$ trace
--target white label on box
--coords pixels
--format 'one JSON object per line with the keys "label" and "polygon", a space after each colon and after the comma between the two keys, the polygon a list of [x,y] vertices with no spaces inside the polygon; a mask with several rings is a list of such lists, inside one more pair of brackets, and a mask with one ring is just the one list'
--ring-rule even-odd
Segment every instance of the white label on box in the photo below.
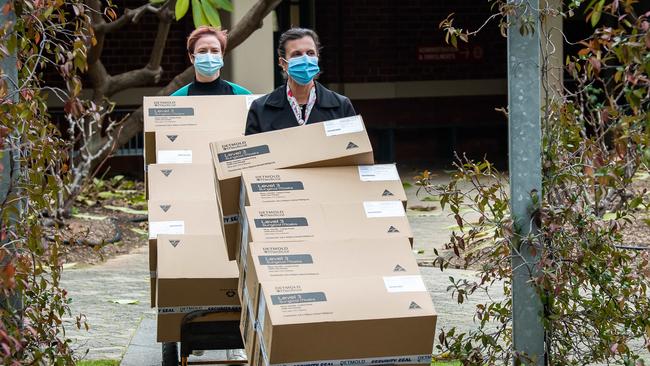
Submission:
{"label": "white label on box", "polygon": [[158,150],[157,161],[158,164],[192,164],[192,150]]}
{"label": "white label on box", "polygon": [[415,275],[411,276],[387,276],[383,277],[383,278],[387,291],[391,293],[406,292],[423,292],[427,291],[426,287],[421,276],[419,275]]}
{"label": "white label on box", "polygon": [[365,201],[363,203],[366,215],[369,218],[396,217],[401,217],[405,216],[405,211],[403,205],[401,201]]}
{"label": "white label on box", "polygon": [[354,116],[345,118],[327,121],[324,122],[325,132],[326,136],[333,136],[353,133],[360,132],[364,130],[364,126],[362,121],[359,116]]}
{"label": "white label on box", "polygon": [[420,355],[404,355],[383,357],[331,360],[323,360],[287,363],[278,363],[267,365],[270,366],[310,366],[319,365],[338,366],[361,365],[393,365],[416,364],[431,364],[432,356],[431,354],[424,354]]}
{"label": "white label on box", "polygon": [[360,180],[365,182],[380,181],[395,181],[400,179],[398,172],[394,164],[379,164],[377,165],[360,165],[358,168],[359,172]]}
{"label": "white label on box", "polygon": [[263,96],[264,95],[258,94],[254,94],[250,95],[247,95],[246,98],[246,103],[247,109],[250,109],[250,107],[254,100],[255,100]]}
{"label": "white label on box", "polygon": [[149,223],[149,239],[156,239],[158,235],[163,234],[170,234],[174,235],[179,234],[185,234],[184,221],[155,221]]}

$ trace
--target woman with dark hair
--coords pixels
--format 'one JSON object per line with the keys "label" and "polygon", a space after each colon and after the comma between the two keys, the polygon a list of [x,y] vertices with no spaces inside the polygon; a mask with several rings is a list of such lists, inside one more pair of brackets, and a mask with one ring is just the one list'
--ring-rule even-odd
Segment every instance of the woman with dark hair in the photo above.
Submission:
{"label": "woman with dark hair", "polygon": [[227,31],[208,26],[200,26],[193,31],[189,36],[187,42],[187,49],[189,58],[195,69],[195,78],[193,82],[182,87],[172,94],[172,96],[215,95],[232,95],[251,94],[248,90],[234,83],[223,80],[220,76],[220,70],[223,65],[223,57],[226,49],[227,41]]}
{"label": "woman with dark hair", "polygon": [[246,129],[246,135],[264,132],[351,116],[356,114],[354,109],[349,99],[326,88],[321,84],[314,80],[320,73],[318,62],[320,47],[319,38],[313,30],[302,28],[292,28],[283,33],[279,38],[278,55],[278,62],[285,75],[287,82],[269,94],[263,96],[252,103],[248,115]]}

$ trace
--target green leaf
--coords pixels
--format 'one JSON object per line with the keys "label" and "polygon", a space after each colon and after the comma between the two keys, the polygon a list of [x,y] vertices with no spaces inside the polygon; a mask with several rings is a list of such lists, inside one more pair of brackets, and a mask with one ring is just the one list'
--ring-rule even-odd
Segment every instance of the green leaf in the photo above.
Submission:
{"label": "green leaf", "polygon": [[413,185],[411,183],[407,182],[403,182],[402,184],[404,189],[407,189],[413,187]]}
{"label": "green leaf", "polygon": [[428,202],[436,202],[441,200],[442,199],[438,196],[427,196],[422,199],[421,200],[421,201]]}
{"label": "green leaf", "polygon": [[600,0],[595,6],[591,16],[591,23],[592,27],[596,26],[600,20],[602,14],[602,10],[605,3],[605,0]]}
{"label": "green leaf", "polygon": [[153,4],[157,5],[158,4],[164,3],[167,0],[150,0],[150,3]]}
{"label": "green leaf", "polygon": [[135,210],[127,207],[123,207],[107,205],[102,207],[104,207],[104,208],[116,211],[118,211],[130,214],[141,215],[147,215],[149,211],[139,210]]}
{"label": "green leaf", "polygon": [[175,8],[175,12],[176,20],[180,20],[187,13],[189,6],[189,0],[177,0]]}
{"label": "green leaf", "polygon": [[221,22],[220,17],[217,11],[208,0],[202,0],[201,3],[204,13],[206,17],[210,24],[211,25],[215,27],[221,27]]}
{"label": "green leaf", "polygon": [[148,236],[148,232],[145,230],[138,228],[130,228],[130,230],[139,235],[144,236]]}
{"label": "green leaf", "polygon": [[233,10],[233,6],[231,1],[229,0],[210,0],[215,6],[228,12],[232,12]]}
{"label": "green leaf", "polygon": [[201,26],[208,25],[209,23],[205,16],[200,0],[192,0],[192,7],[193,19],[195,27],[196,28],[197,28]]}
{"label": "green leaf", "polygon": [[118,197],[122,196],[118,194],[110,191],[103,191],[98,193],[98,197],[104,199],[106,199]]}
{"label": "green leaf", "polygon": [[95,215],[85,214],[73,214],[73,217],[88,220],[92,220],[99,221],[104,220],[108,217],[104,216]]}
{"label": "green leaf", "polygon": [[124,179],[124,176],[122,175],[117,175],[111,178],[111,182],[114,184],[117,184]]}
{"label": "green leaf", "polygon": [[614,212],[608,212],[603,215],[603,220],[615,220],[617,218],[617,214]]}

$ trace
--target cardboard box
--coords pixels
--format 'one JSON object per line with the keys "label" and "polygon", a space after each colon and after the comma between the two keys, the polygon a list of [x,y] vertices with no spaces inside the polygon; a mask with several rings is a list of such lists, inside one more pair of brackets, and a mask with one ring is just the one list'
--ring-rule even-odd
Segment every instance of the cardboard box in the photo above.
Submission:
{"label": "cardboard box", "polygon": [[220,138],[227,138],[240,136],[244,134],[248,110],[251,104],[260,95],[236,95],[232,96],[184,96],[178,97],[166,96],[144,97],[143,104],[144,136],[144,161],[146,197],[148,198],[148,166],[157,162],[157,140],[157,131],[174,131],[178,132],[185,131],[214,131],[220,133]]}
{"label": "cardboard box", "polygon": [[401,201],[365,201],[363,202],[311,204],[269,204],[250,207],[246,207],[242,219],[242,233],[240,243],[238,247],[238,258],[246,258],[247,244],[251,242],[297,242],[311,240],[341,240],[350,239],[407,238],[412,241],[412,232]]}
{"label": "cardboard box", "polygon": [[407,198],[395,164],[380,164],[374,165],[317,168],[243,171],[241,178],[240,213],[247,206],[252,206],[271,203],[328,203],[362,201],[400,200],[406,208]]}
{"label": "cardboard box", "polygon": [[366,364],[430,364],[433,346],[437,316],[430,297],[420,276],[369,276],[327,279],[292,278],[281,281],[262,281],[259,309],[257,358],[257,364],[266,365],[292,364],[297,366],[319,364],[347,365]]}
{"label": "cardboard box", "polygon": [[[173,129],[169,130],[162,129],[155,132],[155,148],[156,152],[155,159],[155,163],[160,164],[212,164],[212,160],[210,150],[209,143],[216,140],[228,137],[232,137],[233,133],[211,130],[177,130]],[[236,135],[243,135],[240,130]]]}
{"label": "cardboard box", "polygon": [[214,172],[211,166],[207,164],[153,164],[149,166],[149,177],[148,181],[149,197],[150,200],[167,200],[171,199],[180,200],[186,200],[209,201],[216,206],[217,198],[215,192],[215,185]]}
{"label": "cardboard box", "polygon": [[216,176],[218,180],[217,189],[224,219],[224,230],[230,258],[235,260],[236,252],[235,248],[239,231],[238,222],[241,173],[246,170],[253,170],[298,167],[315,167],[361,165],[374,163],[371,145],[361,116],[345,118],[236,138],[216,141],[210,144]]}
{"label": "cardboard box", "polygon": [[178,97],[166,96],[144,97],[143,104],[145,159],[145,167],[156,162],[156,143],[155,132],[160,130],[186,131],[198,130],[207,131],[219,131],[225,135],[221,138],[235,137],[244,133],[248,110],[253,100],[257,99],[259,95],[239,95],[235,96],[182,96]]}
{"label": "cardboard box", "polygon": [[181,321],[186,314],[195,310],[207,310],[216,312],[212,319],[235,321],[239,319],[241,308],[236,294],[237,274],[236,264],[226,258],[222,235],[159,235],[157,246],[158,255],[157,302],[157,342],[175,342],[180,340]]}
{"label": "cardboard box", "polygon": [[242,306],[240,323],[239,325],[241,334],[248,360],[249,365],[255,365],[256,360],[255,357],[255,344],[257,340],[257,336],[255,330],[255,317],[253,314],[257,309],[252,306],[252,301],[249,295],[245,297],[249,299],[246,303],[240,298]]}
{"label": "cardboard box", "polygon": [[149,226],[149,266],[151,277],[151,307],[155,306],[156,292],[157,250],[156,240],[159,236],[164,234],[179,235],[187,234],[200,235],[214,235],[223,236],[220,225],[217,222],[219,216],[216,202],[212,201],[194,201],[172,200],[162,200],[158,201],[150,200],[148,204]]}
{"label": "cardboard box", "polygon": [[247,254],[246,265],[240,268],[240,275],[238,292],[242,293],[242,318],[241,329],[246,339],[253,339],[254,323],[257,317],[259,282],[281,280],[288,278],[344,278],[369,276],[420,275],[419,269],[407,237],[384,239],[356,239],[337,241],[311,241],[296,243],[275,243],[255,242],[251,243]]}

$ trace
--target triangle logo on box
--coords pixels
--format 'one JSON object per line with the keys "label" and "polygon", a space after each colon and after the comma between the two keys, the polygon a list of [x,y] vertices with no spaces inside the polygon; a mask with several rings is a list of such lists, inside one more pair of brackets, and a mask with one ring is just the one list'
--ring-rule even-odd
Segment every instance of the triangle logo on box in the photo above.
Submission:
{"label": "triangle logo on box", "polygon": [[387,232],[390,233],[399,233],[400,231],[396,228],[394,226],[390,226]]}
{"label": "triangle logo on box", "polygon": [[180,242],[180,240],[169,240],[170,244],[174,247],[176,247]]}
{"label": "triangle logo on box", "polygon": [[166,212],[170,209],[171,205],[160,205],[160,208],[165,212]]}
{"label": "triangle logo on box", "polygon": [[410,304],[409,309],[421,309],[421,308],[416,302],[412,301]]}
{"label": "triangle logo on box", "polygon": [[349,142],[346,148],[347,149],[349,149],[358,148],[359,146],[352,142]]}
{"label": "triangle logo on box", "polygon": [[394,194],[388,190],[386,189],[382,194],[382,196],[394,196]]}
{"label": "triangle logo on box", "polygon": [[166,135],[167,138],[172,142],[174,142],[178,136],[179,135]]}
{"label": "triangle logo on box", "polygon": [[394,267],[394,272],[405,272],[406,270],[405,268],[398,264]]}
{"label": "triangle logo on box", "polygon": [[164,176],[167,177],[172,173],[172,169],[162,169],[161,171]]}

